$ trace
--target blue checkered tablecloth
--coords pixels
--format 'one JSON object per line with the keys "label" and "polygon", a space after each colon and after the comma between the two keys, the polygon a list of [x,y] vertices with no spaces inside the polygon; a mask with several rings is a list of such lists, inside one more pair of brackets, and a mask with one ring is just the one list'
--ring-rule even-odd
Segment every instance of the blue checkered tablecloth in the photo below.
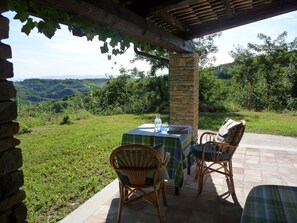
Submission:
{"label": "blue checkered tablecloth", "polygon": [[168,164],[167,163],[167,168],[170,179],[174,179],[174,183],[176,187],[182,188],[184,183],[184,177],[183,170],[186,166],[186,159],[185,152],[188,151],[192,141],[192,126],[181,126],[189,129],[188,134],[169,134],[165,131],[161,132],[154,132],[154,124],[145,124],[123,134],[122,139],[122,145],[129,144],[142,144],[152,146],[159,144],[163,144],[165,151],[170,153],[170,160]]}
{"label": "blue checkered tablecloth", "polygon": [[261,185],[253,188],[248,195],[243,211],[241,219],[241,223],[297,223],[297,187],[276,185]]}

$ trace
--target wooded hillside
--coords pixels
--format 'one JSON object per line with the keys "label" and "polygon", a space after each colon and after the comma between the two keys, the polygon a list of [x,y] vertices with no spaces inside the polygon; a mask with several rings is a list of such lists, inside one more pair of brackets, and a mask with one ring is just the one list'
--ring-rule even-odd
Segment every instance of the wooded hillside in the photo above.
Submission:
{"label": "wooded hillside", "polygon": [[84,80],[72,79],[61,80],[55,79],[27,79],[23,81],[13,83],[17,90],[17,97],[20,102],[24,104],[35,102],[47,101],[59,99],[63,99],[66,96],[70,96],[88,92],[92,86],[97,87],[103,87],[108,79],[102,78],[104,79],[82,79]]}

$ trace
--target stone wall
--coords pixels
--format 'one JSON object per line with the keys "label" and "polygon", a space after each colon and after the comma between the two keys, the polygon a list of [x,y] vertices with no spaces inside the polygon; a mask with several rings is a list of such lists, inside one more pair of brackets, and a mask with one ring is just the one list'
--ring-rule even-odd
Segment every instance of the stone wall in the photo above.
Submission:
{"label": "stone wall", "polygon": [[169,119],[169,123],[175,125],[190,125],[192,126],[195,138],[197,141],[198,129],[198,103],[199,97],[198,91],[199,89],[198,69],[198,55],[195,53],[183,53],[179,54],[170,54],[169,77],[170,105],[169,111],[170,111]]}
{"label": "stone wall", "polygon": [[9,38],[9,19],[3,16],[2,13],[6,11],[7,8],[4,0],[0,0],[0,223],[13,222],[26,222],[27,214],[27,209],[23,202],[25,198],[25,192],[19,188],[24,184],[24,178],[23,173],[20,169],[22,165],[22,157],[21,150],[17,147],[21,142],[13,136],[19,132],[19,124],[14,121],[17,117],[16,91],[12,81],[6,80],[13,77],[13,64],[7,60],[11,58],[12,54],[10,46],[2,42],[5,39]]}

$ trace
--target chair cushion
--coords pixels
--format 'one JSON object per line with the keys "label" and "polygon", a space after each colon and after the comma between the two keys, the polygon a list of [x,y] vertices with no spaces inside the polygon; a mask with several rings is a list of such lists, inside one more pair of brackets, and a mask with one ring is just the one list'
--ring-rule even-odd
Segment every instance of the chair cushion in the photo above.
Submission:
{"label": "chair cushion", "polygon": [[[162,180],[167,180],[169,179],[169,175],[167,170],[166,167],[162,167],[159,171],[159,173],[157,179],[158,182]],[[145,183],[147,185],[152,185],[153,183],[153,172],[151,172],[151,174],[150,172],[146,178]],[[130,183],[128,176],[125,173],[124,171],[121,171],[122,178],[125,184],[127,185],[131,184]]]}
{"label": "chair cushion", "polygon": [[163,161],[165,153],[164,151],[164,147],[163,144],[156,144],[158,145],[154,145],[153,147],[160,155]]}
{"label": "chair cushion", "polygon": [[[159,173],[157,179],[158,182],[162,180],[167,180],[169,179],[169,175],[167,170],[166,167],[162,167],[159,171]],[[145,183],[150,185],[153,184],[153,173],[150,173],[146,179]]]}
{"label": "chair cushion", "polygon": [[243,123],[239,122],[236,122],[231,119],[226,119],[220,128],[216,136],[215,137],[215,141],[227,143],[231,143],[236,134],[238,130],[238,126]]}
{"label": "chair cushion", "polygon": [[[213,161],[213,158],[214,148],[213,144],[205,144],[205,161]],[[196,144],[191,147],[191,152],[196,158],[201,159],[202,159],[203,152],[202,151],[203,144]],[[227,151],[223,152],[216,152],[222,154],[218,154],[216,155],[221,155],[219,160],[224,161],[224,160],[228,160],[230,157],[228,149]]]}

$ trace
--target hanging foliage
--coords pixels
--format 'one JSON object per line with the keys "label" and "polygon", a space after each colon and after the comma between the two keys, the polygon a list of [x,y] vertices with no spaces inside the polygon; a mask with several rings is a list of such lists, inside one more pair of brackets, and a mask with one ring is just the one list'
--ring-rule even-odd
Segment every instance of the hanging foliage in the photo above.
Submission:
{"label": "hanging foliage", "polygon": [[[98,40],[103,42],[103,46],[100,47],[101,53],[108,53],[108,59],[111,59],[111,56],[125,53],[132,43],[137,47],[142,47],[147,52],[155,49],[148,44],[147,44],[128,36],[91,22],[85,18],[78,15],[73,15],[61,10],[42,4],[38,1],[32,0],[7,0],[9,10],[16,12],[14,19],[18,19],[24,24],[21,31],[28,35],[35,28],[41,33],[45,35],[46,37],[51,38],[55,35],[56,31],[61,28],[59,23],[65,24],[70,32],[78,30],[91,42],[98,35]],[[164,54],[163,49],[158,48],[157,51],[160,55]],[[41,19],[35,19],[30,15],[35,15]]]}

